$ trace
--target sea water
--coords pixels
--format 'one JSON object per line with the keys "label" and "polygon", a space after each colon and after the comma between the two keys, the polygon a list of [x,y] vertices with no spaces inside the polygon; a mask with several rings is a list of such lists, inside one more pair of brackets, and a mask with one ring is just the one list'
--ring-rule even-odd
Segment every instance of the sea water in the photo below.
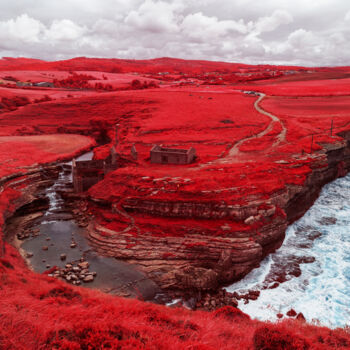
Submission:
{"label": "sea water", "polygon": [[[240,309],[254,318],[262,320],[276,320],[278,312],[285,314],[292,308],[297,312],[302,312],[307,321],[318,323],[330,327],[343,327],[350,324],[350,173],[347,177],[338,179],[324,187],[318,199],[302,218],[288,227],[285,240],[281,248],[269,256],[261,263],[260,267],[254,270],[242,280],[228,287],[227,291],[244,293],[250,290],[260,290],[260,297],[255,301],[250,301],[246,305],[242,299],[239,304]],[[281,271],[285,271],[285,283],[275,283],[280,279]]]}

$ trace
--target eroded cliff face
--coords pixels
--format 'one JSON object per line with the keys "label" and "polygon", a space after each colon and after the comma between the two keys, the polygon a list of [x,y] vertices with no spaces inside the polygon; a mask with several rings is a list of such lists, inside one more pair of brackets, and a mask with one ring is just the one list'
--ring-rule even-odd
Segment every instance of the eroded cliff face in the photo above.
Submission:
{"label": "eroded cliff face", "polygon": [[[203,201],[193,200],[173,200],[172,195],[165,199],[154,199],[146,194],[142,197],[130,191],[124,198],[104,201],[91,195],[92,202],[99,203],[95,209],[98,217],[98,207],[103,203],[105,207],[102,211],[110,211],[112,216],[105,215],[105,220],[101,223],[91,222],[89,229],[89,236],[91,243],[101,254],[118,258],[137,264],[163,288],[168,289],[195,290],[212,290],[223,284],[227,284],[241,278],[258,265],[263,258],[282,244],[287,226],[305,213],[317,197],[323,185],[345,174],[350,168],[350,153],[349,140],[335,145],[324,145],[323,151],[310,156],[310,170],[303,185],[289,184],[263,198],[252,198],[244,204],[228,203],[220,199]],[[118,222],[120,226],[108,227],[109,222]]]}
{"label": "eroded cliff face", "polygon": [[[90,210],[93,214],[88,229],[91,245],[102,255],[115,257],[137,265],[164,289],[197,291],[214,290],[220,285],[227,284],[240,279],[259,264],[262,259],[282,244],[287,226],[303,214],[312,205],[323,185],[339,176],[343,176],[350,168],[350,141],[346,141],[337,145],[324,145],[324,152],[315,154],[309,164],[311,169],[303,185],[291,184],[271,193],[267,196],[250,196],[244,200],[244,205],[222,200],[219,193],[217,199],[211,198],[204,201],[196,200],[196,192],[191,198],[180,201],[169,196],[168,201],[164,197],[153,199],[150,195],[139,196],[134,193],[111,200],[102,200],[91,195]],[[58,167],[54,165],[43,168],[39,167],[27,170],[25,175],[19,174],[2,180],[4,185],[19,192],[14,200],[12,210],[5,211],[5,218],[10,216],[14,210],[37,200],[38,192],[52,183],[58,172]]]}

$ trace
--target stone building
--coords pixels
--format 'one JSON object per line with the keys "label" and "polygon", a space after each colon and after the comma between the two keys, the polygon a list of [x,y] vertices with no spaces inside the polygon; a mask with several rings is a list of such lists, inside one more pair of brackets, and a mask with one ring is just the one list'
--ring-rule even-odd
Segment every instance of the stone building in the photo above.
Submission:
{"label": "stone building", "polygon": [[34,85],[30,82],[22,81],[17,81],[16,84],[17,87],[28,87]]}
{"label": "stone building", "polygon": [[32,84],[37,87],[44,87],[53,88],[54,86],[55,85],[51,82],[40,82]]}
{"label": "stone building", "polygon": [[196,156],[196,150],[192,147],[188,149],[179,149],[162,147],[162,145],[154,145],[150,151],[150,155],[151,163],[164,164],[190,164],[195,160]]}
{"label": "stone building", "polygon": [[118,168],[117,158],[117,154],[113,146],[110,151],[110,155],[106,159],[98,160],[79,161],[73,160],[72,163],[72,172],[74,191],[78,193],[86,191],[92,186],[103,179],[105,175],[114,170]]}

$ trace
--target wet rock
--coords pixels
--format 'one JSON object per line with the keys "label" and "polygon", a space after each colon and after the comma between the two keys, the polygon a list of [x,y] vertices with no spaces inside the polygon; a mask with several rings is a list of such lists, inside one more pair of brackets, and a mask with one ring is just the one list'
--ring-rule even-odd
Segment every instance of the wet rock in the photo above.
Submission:
{"label": "wet rock", "polygon": [[279,285],[279,283],[278,282],[274,282],[271,286],[267,287],[270,289],[274,289],[278,287]]}
{"label": "wet rock", "polygon": [[257,300],[260,295],[260,291],[249,291],[248,295],[248,299],[253,300]]}
{"label": "wet rock", "polygon": [[71,274],[71,278],[73,281],[77,281],[79,279],[77,275],[73,274]]}
{"label": "wet rock", "polygon": [[218,274],[214,270],[197,267],[190,266],[182,270],[177,270],[175,274],[176,279],[187,289],[202,290],[215,290],[218,285]]}
{"label": "wet rock", "polygon": [[290,309],[286,314],[287,314],[287,316],[291,317],[295,317],[297,314],[295,310],[294,309]]}
{"label": "wet rock", "polygon": [[88,269],[89,267],[89,263],[86,261],[82,261],[84,262],[80,262],[78,265],[79,268],[83,270]]}
{"label": "wet rock", "polygon": [[94,278],[94,276],[90,275],[88,275],[82,280],[86,283],[93,282]]}
{"label": "wet rock", "polygon": [[236,299],[233,295],[232,293],[227,292],[223,289],[224,290],[219,290],[218,292],[210,294],[209,293],[202,295],[195,305],[197,309],[200,309],[210,311],[215,310],[222,307],[227,306],[237,307],[238,303]]}
{"label": "wet rock", "polygon": [[306,322],[306,320],[303,314],[303,312],[302,314],[301,312],[297,314],[296,318],[297,320],[302,322]]}
{"label": "wet rock", "polygon": [[336,218],[332,217],[323,217],[319,220],[320,224],[325,225],[332,225],[336,224],[337,220]]}

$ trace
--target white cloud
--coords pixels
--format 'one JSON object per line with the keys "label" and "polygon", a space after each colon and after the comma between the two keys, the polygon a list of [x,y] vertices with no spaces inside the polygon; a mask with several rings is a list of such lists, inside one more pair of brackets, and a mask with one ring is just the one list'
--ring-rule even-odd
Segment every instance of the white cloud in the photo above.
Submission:
{"label": "white cloud", "polygon": [[62,20],[54,20],[50,27],[46,31],[46,37],[48,40],[59,41],[64,40],[62,41],[67,41],[76,40],[84,35],[87,31],[87,29],[76,24],[70,20],[64,19]]}
{"label": "white cloud", "polygon": [[293,22],[293,16],[288,12],[284,10],[275,10],[272,14],[271,16],[266,16],[259,18],[255,25],[256,30],[260,33],[265,32],[270,32],[276,30],[280,25],[287,24]]}
{"label": "white cloud", "polygon": [[30,42],[34,43],[39,42],[39,38],[45,29],[45,26],[39,21],[35,19],[31,18],[26,14],[23,14],[14,19],[11,19],[7,21],[0,22],[0,37],[4,40],[16,40],[20,42]]}
{"label": "white cloud", "polygon": [[350,10],[346,13],[345,18],[345,20],[348,21],[350,21]]}
{"label": "white cloud", "polygon": [[240,34],[244,34],[247,32],[247,28],[243,21],[243,20],[236,21],[232,20],[224,20],[220,21],[215,17],[206,16],[199,12],[200,13],[191,14],[187,16],[183,21],[181,25],[182,30],[185,36],[186,36],[197,41],[201,41],[205,42],[211,39],[221,39],[224,37],[229,37],[238,33]]}
{"label": "white cloud", "polygon": [[156,33],[172,32],[177,30],[178,28],[176,21],[176,16],[175,12],[179,10],[179,7],[176,3],[172,4],[161,1],[145,0],[145,2],[136,10],[131,11],[125,18],[125,23],[136,28]]}
{"label": "white cloud", "polygon": [[47,59],[67,58],[77,56],[88,56],[134,58],[147,58],[168,56],[197,59],[236,61],[251,63],[272,63],[276,62],[289,64],[318,65],[347,64],[350,53],[350,8],[347,0],[293,0],[293,2],[281,0],[237,0],[233,1],[223,0],[62,0],[49,1],[45,0],[17,0],[10,2],[0,1],[0,55],[26,56]]}

